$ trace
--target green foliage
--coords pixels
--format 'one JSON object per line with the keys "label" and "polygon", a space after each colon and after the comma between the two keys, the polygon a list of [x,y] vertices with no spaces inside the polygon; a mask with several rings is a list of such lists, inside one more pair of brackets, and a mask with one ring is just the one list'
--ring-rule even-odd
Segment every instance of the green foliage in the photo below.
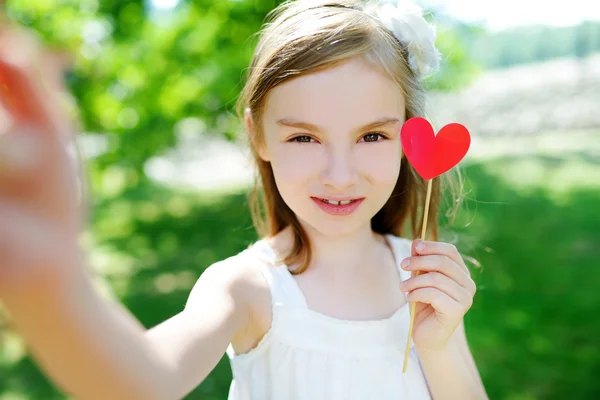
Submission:
{"label": "green foliage", "polygon": [[481,72],[481,68],[474,62],[468,52],[461,34],[461,29],[468,29],[467,27],[461,26],[442,25],[437,29],[438,33],[436,45],[442,55],[442,60],[440,64],[440,70],[431,76],[431,79],[425,80],[427,90],[438,90],[445,91],[456,90],[464,87],[476,76]]}
{"label": "green foliage", "polygon": [[155,15],[149,19],[143,2],[102,1],[68,1],[52,0],[40,1],[16,0],[9,4],[8,12],[11,17],[37,30],[48,42],[68,50],[75,57],[69,85],[77,100],[85,130],[110,135],[110,148],[94,162],[102,169],[115,164],[127,165],[140,172],[146,159],[174,145],[173,125],[184,117],[195,116],[204,120],[211,131],[231,137],[235,136],[236,121],[231,114],[231,107],[240,89],[240,81],[249,62],[254,43],[253,33],[259,29],[265,14],[275,5],[269,1],[208,1],[183,4],[169,15]]}

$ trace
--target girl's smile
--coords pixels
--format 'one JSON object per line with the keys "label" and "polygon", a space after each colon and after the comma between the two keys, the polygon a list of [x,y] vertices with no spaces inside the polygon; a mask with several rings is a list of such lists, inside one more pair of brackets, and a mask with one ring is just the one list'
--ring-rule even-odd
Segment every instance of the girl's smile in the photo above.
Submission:
{"label": "girl's smile", "polygon": [[354,212],[360,205],[364,200],[364,198],[354,199],[352,200],[336,201],[311,197],[312,200],[324,211],[329,214],[334,215],[343,216],[348,215]]}

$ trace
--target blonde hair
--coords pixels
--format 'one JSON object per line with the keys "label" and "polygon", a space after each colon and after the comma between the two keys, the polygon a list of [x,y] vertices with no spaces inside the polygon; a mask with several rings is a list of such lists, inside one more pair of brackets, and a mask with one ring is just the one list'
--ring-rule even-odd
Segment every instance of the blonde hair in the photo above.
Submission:
{"label": "blonde hair", "polygon": [[[292,273],[298,274],[304,272],[312,260],[309,239],[294,213],[287,205],[278,192],[270,163],[261,159],[258,151],[264,144],[262,120],[266,97],[270,90],[287,81],[304,75],[335,66],[354,57],[359,57],[383,69],[400,87],[406,99],[405,118],[425,115],[425,92],[421,82],[409,67],[406,47],[375,18],[365,10],[371,4],[353,0],[299,0],[284,2],[268,14],[266,23],[259,33],[259,40],[248,70],[246,83],[238,100],[237,109],[239,117],[243,120],[245,112],[249,112],[253,122],[249,137],[250,148],[258,169],[259,177],[250,196],[250,204],[253,222],[260,237],[272,237],[289,225],[293,229],[294,242],[290,252],[281,260],[287,265],[300,264]],[[387,233],[402,236],[405,225],[409,220],[412,238],[416,238],[422,223],[422,208],[425,200],[427,185],[403,156],[399,177],[391,196],[383,207],[372,219],[372,230],[382,234]],[[438,224],[437,220],[442,182],[437,178],[433,180],[428,226],[433,241],[438,239]],[[445,183],[448,179],[445,173],[442,177]],[[453,200],[457,196],[454,189]]]}

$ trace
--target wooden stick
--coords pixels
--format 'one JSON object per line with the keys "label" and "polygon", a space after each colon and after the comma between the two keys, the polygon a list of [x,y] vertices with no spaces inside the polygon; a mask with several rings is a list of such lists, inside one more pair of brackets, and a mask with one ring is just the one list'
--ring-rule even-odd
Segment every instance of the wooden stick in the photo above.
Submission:
{"label": "wooden stick", "polygon": [[[403,369],[403,373],[406,373],[406,371],[408,360],[413,327],[414,323],[416,307],[416,302],[413,302],[411,305],[410,317],[411,315],[408,337],[406,346],[404,362]],[[432,187],[432,183],[434,178],[433,178],[428,181],[428,186],[426,198],[426,202],[424,212],[424,217],[423,221],[421,237],[421,241],[424,241],[426,238],[427,225],[429,210],[430,200]],[[416,271],[415,277],[416,276],[420,275],[420,271]]]}

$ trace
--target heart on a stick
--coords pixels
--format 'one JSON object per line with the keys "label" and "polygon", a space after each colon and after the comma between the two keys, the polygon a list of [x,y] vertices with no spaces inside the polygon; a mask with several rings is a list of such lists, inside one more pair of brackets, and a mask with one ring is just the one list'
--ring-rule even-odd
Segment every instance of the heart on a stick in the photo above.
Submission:
{"label": "heart on a stick", "polygon": [[458,164],[464,157],[469,149],[471,140],[469,132],[465,126],[457,123],[446,124],[436,136],[431,125],[426,119],[418,117],[412,117],[404,123],[401,130],[401,140],[404,153],[413,167],[424,180],[430,180],[446,172]]}

